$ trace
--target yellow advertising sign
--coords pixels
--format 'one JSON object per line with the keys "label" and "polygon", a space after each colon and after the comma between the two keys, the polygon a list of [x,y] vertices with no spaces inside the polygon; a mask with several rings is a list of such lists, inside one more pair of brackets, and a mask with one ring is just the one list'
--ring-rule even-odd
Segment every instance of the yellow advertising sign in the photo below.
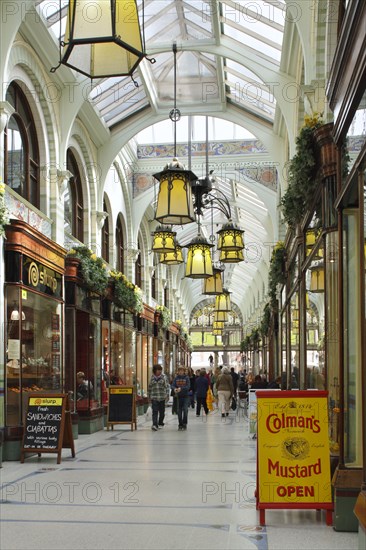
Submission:
{"label": "yellow advertising sign", "polygon": [[53,406],[62,406],[62,398],[48,398],[42,397],[44,398],[38,397],[31,397],[33,398],[29,398],[29,405],[34,406],[42,406],[46,407]]}
{"label": "yellow advertising sign", "polygon": [[332,503],[330,471],[330,460],[328,436],[328,417],[327,392],[303,391],[286,391],[275,394],[257,391],[258,417],[258,465],[258,498],[260,503],[283,504],[283,508],[290,507],[301,508],[301,503],[308,507],[312,503]]}
{"label": "yellow advertising sign", "polygon": [[132,394],[132,388],[110,388],[110,393],[113,394]]}

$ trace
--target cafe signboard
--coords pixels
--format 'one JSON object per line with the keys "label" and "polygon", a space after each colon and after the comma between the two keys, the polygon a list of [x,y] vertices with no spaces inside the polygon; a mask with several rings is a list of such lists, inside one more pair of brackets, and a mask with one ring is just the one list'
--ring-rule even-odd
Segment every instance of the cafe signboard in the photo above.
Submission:
{"label": "cafe signboard", "polygon": [[258,420],[257,429],[257,507],[260,511],[260,524],[265,525],[265,509],[277,509],[281,508],[296,509],[325,509],[327,525],[332,523],[332,506],[330,463],[328,436],[328,409],[327,398],[328,392],[311,390],[305,391],[257,391]]}

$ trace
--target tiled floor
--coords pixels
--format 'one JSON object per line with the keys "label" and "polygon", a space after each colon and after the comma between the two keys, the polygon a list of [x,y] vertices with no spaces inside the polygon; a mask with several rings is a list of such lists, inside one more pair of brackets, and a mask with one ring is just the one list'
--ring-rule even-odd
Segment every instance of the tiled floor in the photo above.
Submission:
{"label": "tiled floor", "polygon": [[165,428],[156,432],[151,430],[151,422],[140,416],[137,431],[132,432],[126,426],[116,426],[114,431],[105,431],[76,439],[76,457],[72,460],[70,450],[63,449],[61,465],[57,465],[55,455],[43,454],[41,458],[30,456],[23,464],[6,461],[0,471],[2,491],[0,548],[4,550],[59,549],[187,549],[191,550],[238,549],[328,549],[357,549],[357,534],[336,532],[325,524],[325,513],[313,511],[266,511],[266,527],[260,527],[254,499],[256,463],[256,442],[249,437],[245,419],[232,412],[226,420],[215,412],[206,417],[195,417],[195,411],[190,410],[188,431],[177,431],[177,419],[168,408]]}

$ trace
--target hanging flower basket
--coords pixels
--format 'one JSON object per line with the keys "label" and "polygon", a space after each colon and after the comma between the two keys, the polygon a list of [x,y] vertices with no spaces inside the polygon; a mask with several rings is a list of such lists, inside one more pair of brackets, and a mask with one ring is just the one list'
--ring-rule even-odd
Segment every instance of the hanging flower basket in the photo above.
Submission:
{"label": "hanging flower basket", "polygon": [[159,314],[159,325],[165,330],[167,330],[170,326],[172,321],[171,316],[170,310],[165,306],[158,306],[157,305],[156,310]]}
{"label": "hanging flower basket", "polygon": [[68,258],[77,258],[80,262],[80,274],[84,284],[89,290],[103,294],[105,293],[108,283],[108,275],[104,261],[84,245],[70,250],[68,253]]}
{"label": "hanging flower basket", "polygon": [[121,308],[136,314],[142,313],[144,307],[143,305],[142,292],[140,288],[129,281],[125,275],[121,272],[111,271],[110,274],[114,287],[113,292],[113,299],[117,306]]}

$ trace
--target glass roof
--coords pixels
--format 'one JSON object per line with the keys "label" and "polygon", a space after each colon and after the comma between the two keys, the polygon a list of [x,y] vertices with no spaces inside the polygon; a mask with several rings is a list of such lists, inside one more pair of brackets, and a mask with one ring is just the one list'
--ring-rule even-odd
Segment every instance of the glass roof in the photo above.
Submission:
{"label": "glass roof", "polygon": [[[144,32],[147,57],[154,57],[157,63],[151,64],[145,58],[134,73],[134,79],[138,84],[137,88],[129,78],[111,78],[106,81],[94,81],[95,87],[90,96],[93,104],[109,128],[116,125],[150,105],[154,110],[168,112],[173,99],[173,64],[172,43],[177,42],[177,103],[179,107],[185,106],[205,108],[215,106],[222,110],[224,101],[235,105],[262,119],[272,122],[275,114],[276,102],[270,90],[259,74],[255,74],[244,65],[246,56],[253,56],[271,63],[274,69],[279,67],[284,29],[286,0],[256,0],[250,3],[246,0],[203,1],[191,0],[137,0],[140,22]],[[38,10],[56,41],[64,37],[68,0],[39,0],[36,4]],[[222,39],[229,40],[231,50],[242,53],[242,63],[228,58],[222,52],[221,43]],[[215,54],[205,51],[206,44],[208,49],[214,47]]]}

